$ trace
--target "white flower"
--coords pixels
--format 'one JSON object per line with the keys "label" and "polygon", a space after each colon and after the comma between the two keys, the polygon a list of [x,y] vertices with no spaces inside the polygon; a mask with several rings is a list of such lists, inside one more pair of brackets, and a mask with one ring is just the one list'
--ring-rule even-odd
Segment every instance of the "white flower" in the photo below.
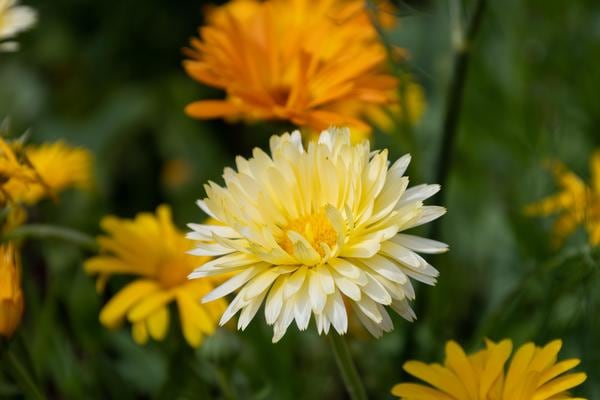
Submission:
{"label": "white flower", "polygon": [[399,232],[433,221],[447,211],[442,207],[423,205],[423,201],[439,191],[439,185],[421,185],[408,189],[408,177],[402,176],[411,160],[407,154],[389,167],[386,150],[370,152],[368,140],[352,146],[348,129],[331,129],[321,133],[319,141],[310,143],[305,151],[299,132],[271,137],[271,157],[257,148],[250,159],[236,158],[237,171],[228,168],[224,170],[225,188],[211,182],[205,186],[207,198],[198,202],[199,207],[222,225],[188,224],[192,231],[187,237],[197,241],[197,247],[190,253],[199,256],[210,255],[216,258],[195,270],[189,278],[231,273],[232,277],[205,297],[204,302],[217,299],[239,290],[222,317],[222,325],[239,311],[238,329],[245,329],[264,301],[266,322],[274,327],[274,343],[280,339],[294,319],[300,331],[306,329],[313,314],[319,333],[328,333],[331,326],[340,334],[346,333],[348,324],[348,308],[352,308],[365,327],[376,337],[394,328],[385,306],[389,306],[408,321],[416,318],[408,302],[415,297],[410,278],[433,285],[439,272],[416,253],[439,253],[447,251],[446,244]]}
{"label": "white flower", "polygon": [[16,0],[0,0],[0,51],[16,51],[18,48],[18,42],[10,41],[3,42],[4,40],[14,38],[17,34],[30,28],[37,22],[37,14],[35,10],[27,6],[19,6]]}

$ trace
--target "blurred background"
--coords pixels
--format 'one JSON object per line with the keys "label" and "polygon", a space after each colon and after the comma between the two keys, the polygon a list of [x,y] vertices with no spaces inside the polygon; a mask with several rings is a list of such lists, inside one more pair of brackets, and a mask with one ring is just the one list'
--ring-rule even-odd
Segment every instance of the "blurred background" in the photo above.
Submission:
{"label": "blurred background", "polygon": [[[412,324],[395,317],[395,331],[376,341],[358,331],[351,340],[352,350],[372,398],[386,399],[393,384],[408,378],[401,368],[405,360],[442,361],[445,340],[455,339],[471,351],[481,347],[484,337],[542,344],[559,337],[565,340],[561,358],[580,357],[589,380],[574,392],[591,399],[600,398],[599,252],[588,249],[585,232],[578,232],[559,250],[550,245],[551,218],[525,217],[522,207],[555,191],[554,183],[543,164],[546,159],[560,159],[582,178],[589,180],[588,161],[593,150],[600,147],[600,4],[595,0],[509,0],[490,1],[483,17],[480,34],[472,46],[463,107],[443,202],[450,212],[441,220],[438,238],[450,244],[450,253],[429,259],[441,272],[437,288],[419,287],[415,308],[419,319]],[[89,148],[94,153],[96,185],[91,193],[68,192],[57,205],[47,201],[31,211],[29,222],[51,222],[98,235],[100,218],[108,213],[131,218],[138,212],[154,210],[160,203],[171,203],[178,226],[204,218],[193,202],[204,195],[203,183],[210,179],[221,182],[222,168],[233,165],[235,154],[249,156],[254,145],[265,148],[271,134],[281,133],[281,125],[195,121],[182,113],[185,105],[196,99],[220,97],[220,92],[194,82],[182,69],[182,51],[203,21],[203,8],[212,2],[195,1],[125,0],[110,2],[75,0],[29,0],[25,3],[39,10],[40,22],[33,30],[20,36],[21,51],[0,58],[0,116],[10,115],[15,133],[32,128],[32,142],[60,139]],[[23,331],[37,372],[51,399],[222,398],[215,382],[223,368],[227,370],[240,399],[343,399],[347,398],[327,342],[312,330],[301,333],[292,328],[280,343],[271,345],[271,329],[258,317],[244,333],[236,335],[225,330],[209,340],[191,357],[181,357],[177,324],[173,323],[167,342],[139,346],[133,343],[128,328],[109,332],[98,323],[99,309],[124,282],[114,279],[104,294],[97,294],[93,280],[83,272],[82,262],[89,254],[66,243],[30,241],[23,250],[24,281],[27,303]],[[434,181],[453,55],[449,6],[447,0],[411,1],[398,6],[399,23],[388,36],[391,43],[409,50],[407,67],[425,91],[426,107],[422,118],[410,129],[400,126],[387,133],[375,132],[373,147],[389,147],[393,158],[412,152],[411,184]],[[7,381],[0,382],[0,398],[18,398],[15,387]],[[467,15],[473,4],[466,0],[463,5]]]}

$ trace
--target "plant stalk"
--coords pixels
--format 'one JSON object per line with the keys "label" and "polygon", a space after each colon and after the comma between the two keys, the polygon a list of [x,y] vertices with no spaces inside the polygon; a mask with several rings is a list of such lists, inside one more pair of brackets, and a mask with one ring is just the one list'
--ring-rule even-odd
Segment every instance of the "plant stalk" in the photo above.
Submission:
{"label": "plant stalk", "polygon": [[[442,130],[442,141],[437,158],[436,174],[434,182],[440,184],[442,188],[446,188],[448,178],[451,167],[458,127],[460,120],[465,87],[470,63],[471,47],[480,29],[483,16],[488,0],[477,0],[473,13],[468,25],[466,32],[462,32],[457,9],[452,13],[454,18],[452,37],[455,50],[453,71],[445,107]],[[439,219],[432,223],[432,238],[439,238]],[[445,204],[445,190],[438,193],[438,204]]]}
{"label": "plant stalk", "polygon": [[328,336],[331,347],[333,349],[338,367],[341,373],[347,390],[352,400],[367,400],[366,392],[353,361],[351,355],[348,345],[344,337],[333,332]]}
{"label": "plant stalk", "polygon": [[37,224],[30,224],[24,225],[7,232],[2,238],[2,242],[31,238],[46,239],[57,239],[72,243],[86,249],[94,252],[98,251],[98,246],[94,238],[82,232],[73,229],[51,225]]}

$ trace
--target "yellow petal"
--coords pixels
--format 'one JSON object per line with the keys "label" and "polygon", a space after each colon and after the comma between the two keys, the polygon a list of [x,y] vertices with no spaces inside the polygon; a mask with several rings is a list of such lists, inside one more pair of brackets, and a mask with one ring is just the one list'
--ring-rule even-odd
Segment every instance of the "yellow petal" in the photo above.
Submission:
{"label": "yellow petal", "polygon": [[587,379],[587,375],[584,373],[575,373],[566,375],[551,381],[547,383],[537,390],[535,395],[532,400],[545,400],[549,399],[553,396],[561,393],[572,388],[577,386],[582,383]]}
{"label": "yellow petal", "polygon": [[127,315],[130,322],[137,322],[147,318],[155,311],[165,305],[174,298],[174,293],[171,291],[162,291],[162,290],[151,294],[140,300],[135,306],[131,308]]}
{"label": "yellow petal", "polygon": [[152,313],[147,319],[148,330],[152,338],[158,341],[160,341],[164,339],[167,333],[169,325],[169,313],[166,306],[160,308]]}
{"label": "yellow petal", "polygon": [[423,385],[418,384],[402,383],[403,384],[398,384],[393,387],[391,393],[395,396],[402,398],[406,398],[412,400],[456,400],[451,397],[437,390],[428,387]]}
{"label": "yellow petal", "polygon": [[142,298],[160,289],[154,281],[144,280],[138,280],[131,283],[124,288],[109,301],[102,310],[100,314],[100,322],[105,326],[109,328],[116,328],[121,322],[129,308],[130,308]]}
{"label": "yellow petal", "polygon": [[509,340],[504,340],[497,344],[491,344],[488,350],[488,359],[482,374],[480,384],[480,398],[488,398],[488,393],[494,383],[498,379],[504,375],[503,368],[504,370],[504,365],[510,356],[512,349],[512,342]]}
{"label": "yellow petal", "polygon": [[146,344],[148,340],[148,332],[147,330],[145,321],[141,321],[132,325],[132,335],[134,340],[137,344],[142,345]]}
{"label": "yellow petal", "polygon": [[462,348],[454,341],[449,341],[446,346],[446,366],[450,368],[460,379],[460,381],[464,384],[465,388],[469,394],[470,398],[475,399],[478,397],[477,389],[477,385],[473,368]]}

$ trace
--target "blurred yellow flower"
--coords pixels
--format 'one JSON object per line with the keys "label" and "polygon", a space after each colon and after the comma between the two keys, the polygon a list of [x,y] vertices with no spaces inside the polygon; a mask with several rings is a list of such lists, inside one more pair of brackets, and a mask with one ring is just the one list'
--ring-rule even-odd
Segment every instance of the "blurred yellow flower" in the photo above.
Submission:
{"label": "blurred yellow flower", "polygon": [[444,207],[423,206],[423,201],[439,191],[439,185],[421,185],[408,189],[408,178],[403,175],[410,161],[408,154],[389,166],[387,150],[371,152],[368,140],[352,146],[348,129],[331,129],[322,133],[318,142],[310,142],[305,150],[299,132],[271,137],[271,156],[256,148],[251,159],[236,158],[237,171],[227,168],[224,172],[225,188],[211,182],[205,186],[207,197],[197,203],[205,212],[224,226],[189,224],[192,231],[188,237],[197,241],[197,247],[191,254],[217,257],[189,275],[193,278],[232,273],[233,277],[204,297],[204,302],[218,299],[240,289],[221,319],[222,325],[241,310],[237,328],[245,329],[264,301],[266,322],[274,327],[274,342],[280,340],[294,319],[300,330],[305,330],[313,314],[319,333],[328,333],[331,325],[340,334],[346,333],[348,324],[346,300],[359,319],[375,337],[394,328],[385,306],[389,306],[406,319],[413,320],[415,316],[409,304],[415,295],[410,278],[433,285],[439,272],[416,253],[439,253],[447,251],[446,244],[399,232],[433,221],[445,213]]}
{"label": "blurred yellow flower", "polygon": [[163,165],[161,173],[161,181],[164,186],[170,189],[178,189],[190,182],[193,174],[193,168],[187,160],[183,159],[171,159]]}
{"label": "blurred yellow flower", "polygon": [[20,280],[20,268],[15,251],[14,246],[10,243],[0,245],[0,335],[6,337],[10,337],[21,323],[24,307],[24,300]]}
{"label": "blurred yellow flower", "polygon": [[559,247],[566,238],[576,230],[578,226],[583,225],[587,232],[590,244],[594,246],[600,245],[600,150],[596,150],[592,156],[590,162],[591,184],[587,184],[575,174],[567,169],[563,164],[557,161],[551,163],[550,167],[557,185],[560,190],[557,194],[550,196],[530,205],[525,208],[526,214],[533,216],[545,216],[555,214],[560,214],[553,227],[554,244]]}
{"label": "blurred yellow flower", "polygon": [[92,184],[92,154],[87,150],[82,148],[70,146],[61,141],[53,143],[48,143],[37,146],[26,146],[23,150],[28,162],[32,168],[40,176],[41,181],[27,184],[22,180],[11,180],[5,185],[5,189],[15,201],[27,204],[33,204],[48,196],[68,188],[73,187],[84,189],[90,188]]}
{"label": "blurred yellow flower", "polygon": [[0,0],[0,51],[14,51],[18,49],[18,44],[13,41],[5,41],[5,40],[14,38],[19,33],[28,29],[36,23],[37,17],[35,10],[26,6],[19,6],[17,0]]}
{"label": "blurred yellow flower", "polygon": [[188,74],[199,82],[222,89],[226,92],[226,99],[197,101],[187,106],[186,114],[198,118],[244,118],[250,120],[284,120],[319,131],[333,125],[346,125],[366,130],[370,129],[360,114],[344,112],[344,104],[350,102],[364,106],[372,104],[387,105],[393,102],[397,79],[385,72],[386,52],[370,20],[363,0],[328,0],[312,1],[270,0],[263,2],[252,0],[235,0],[213,10],[208,17],[208,24],[200,29],[200,39],[193,39],[187,53],[190,58],[183,63]]}
{"label": "blurred yellow flower", "polygon": [[4,140],[3,138],[0,138],[0,189],[4,201],[10,200],[10,195],[6,188],[7,183],[18,182],[24,184],[39,183],[39,178],[33,169],[24,162],[16,153],[13,144]]}
{"label": "blurred yellow flower", "polygon": [[576,358],[557,362],[557,356],[562,346],[561,340],[555,340],[540,348],[531,343],[521,346],[514,355],[507,370],[505,366],[511,355],[513,346],[511,340],[504,340],[498,343],[487,341],[485,349],[471,355],[466,355],[461,347],[451,340],[446,346],[446,358],[443,366],[439,364],[426,364],[419,361],[407,361],[403,367],[405,371],[427,383],[401,383],[393,387],[392,394],[404,400],[570,400],[584,399],[570,397],[567,391],[577,386],[586,380],[586,373],[575,373],[563,374],[578,365],[580,361]]}
{"label": "blurred yellow flower", "polygon": [[146,343],[149,337],[159,341],[166,336],[169,324],[169,304],[174,301],[178,305],[183,335],[189,344],[195,347],[200,345],[204,336],[214,334],[218,319],[227,305],[223,300],[207,305],[199,305],[199,299],[213,289],[214,285],[210,278],[193,281],[187,280],[187,275],[197,266],[209,260],[208,256],[201,259],[185,254],[194,246],[173,224],[170,207],[163,205],[157,208],[156,214],[140,213],[132,220],[108,216],[102,220],[101,225],[108,235],[99,237],[98,242],[102,250],[101,254],[86,261],[85,266],[86,271],[91,274],[100,274],[100,278],[116,274],[123,275],[134,275],[139,277],[124,288],[107,303],[100,313],[100,321],[106,328],[118,328],[126,318],[132,325],[132,334],[135,341],[140,344]]}

